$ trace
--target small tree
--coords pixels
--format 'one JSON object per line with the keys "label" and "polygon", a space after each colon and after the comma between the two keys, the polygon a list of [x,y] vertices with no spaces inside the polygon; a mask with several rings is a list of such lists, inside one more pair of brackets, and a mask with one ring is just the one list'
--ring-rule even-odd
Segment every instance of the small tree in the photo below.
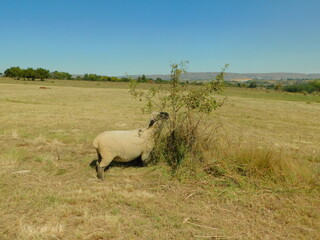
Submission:
{"label": "small tree", "polygon": [[66,72],[62,72],[54,71],[55,72],[51,72],[49,77],[53,79],[63,79],[68,80],[72,79],[72,75]]}
{"label": "small tree", "polygon": [[147,79],[145,75],[143,73],[143,75],[138,77],[137,80],[137,82],[143,82],[143,83],[147,82]]}
{"label": "small tree", "polygon": [[320,93],[320,80],[314,80],[308,83],[313,87],[314,87],[315,91],[319,91]]}
{"label": "small tree", "polygon": [[248,87],[249,88],[257,88],[257,82],[254,81],[250,82],[250,83]]}
{"label": "small tree", "polygon": [[42,82],[45,78],[46,79],[50,77],[50,74],[49,70],[48,70],[41,68],[36,68],[38,69],[34,70],[34,77],[40,79]]}
{"label": "small tree", "polygon": [[4,73],[4,74],[6,77],[10,77],[18,79],[23,76],[22,75],[23,70],[19,67],[12,67],[7,69],[6,69]]}
{"label": "small tree", "polygon": [[274,87],[275,90],[278,91],[282,91],[283,86],[282,83],[277,83]]}
{"label": "small tree", "polygon": [[201,158],[201,151],[198,144],[200,132],[200,126],[206,121],[206,117],[216,109],[222,106],[224,99],[218,100],[212,93],[222,93],[225,71],[228,65],[223,68],[221,73],[217,75],[215,79],[200,86],[191,86],[187,84],[181,84],[180,79],[181,75],[186,72],[186,66],[187,62],[182,62],[179,64],[171,64],[171,78],[169,82],[169,88],[163,89],[161,85],[157,88],[153,88],[148,91],[137,90],[137,82],[131,83],[130,92],[138,100],[146,102],[142,110],[150,112],[152,110],[165,111],[169,112],[171,123],[169,127],[169,134],[166,138],[161,140],[156,148],[158,158],[162,156],[172,168],[175,171],[187,156]]}
{"label": "small tree", "polygon": [[25,70],[23,70],[23,77],[27,78],[28,80],[32,79],[34,81],[36,77],[36,74],[34,69],[32,68],[28,68]]}

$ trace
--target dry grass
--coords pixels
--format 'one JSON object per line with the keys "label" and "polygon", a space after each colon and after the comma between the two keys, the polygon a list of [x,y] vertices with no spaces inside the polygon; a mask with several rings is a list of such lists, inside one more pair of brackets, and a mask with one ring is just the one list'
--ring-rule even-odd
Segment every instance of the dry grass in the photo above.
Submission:
{"label": "dry grass", "polygon": [[[111,168],[104,182],[98,181],[89,164],[96,157],[90,143],[97,133],[107,129],[128,129],[142,127],[149,117],[138,112],[141,106],[130,98],[126,89],[117,88],[117,84],[109,85],[113,88],[83,88],[50,86],[50,89],[40,89],[37,85],[11,84],[1,83],[0,91],[0,239],[86,239],[90,240],[107,239],[318,239],[320,226],[319,174],[320,150],[318,145],[320,141],[319,104],[315,103],[296,102],[230,97],[230,103],[220,110],[212,119],[213,126],[219,126],[213,138],[216,143],[207,158],[211,158],[214,167],[206,173],[199,171],[193,178],[179,174],[180,178],[172,178],[169,169],[163,165],[140,168]],[[281,176],[300,166],[310,166],[301,181],[281,181]],[[266,177],[270,169],[276,173]],[[258,169],[266,169],[261,174]]]}

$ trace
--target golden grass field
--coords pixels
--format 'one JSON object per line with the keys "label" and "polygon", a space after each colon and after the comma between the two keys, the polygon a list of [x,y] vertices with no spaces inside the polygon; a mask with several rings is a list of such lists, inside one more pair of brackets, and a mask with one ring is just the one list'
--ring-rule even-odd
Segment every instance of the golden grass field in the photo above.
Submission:
{"label": "golden grass field", "polygon": [[[0,78],[0,240],[65,239],[107,240],[112,239],[299,239],[320,239],[320,174],[320,96],[268,92],[264,90],[226,89],[225,95],[229,96],[226,104],[212,115],[211,124],[218,127],[214,133],[217,145],[213,146],[215,155],[209,156],[212,162],[223,164],[234,159],[238,161],[256,161],[265,156],[264,149],[271,152],[272,159],[284,161],[291,169],[289,160],[295,161],[295,175],[288,182],[259,177],[259,168],[254,176],[243,176],[231,171],[226,174],[199,173],[194,176],[172,176],[168,167],[164,163],[141,168],[125,167],[114,167],[107,171],[104,181],[97,180],[95,170],[88,165],[97,157],[95,151],[91,146],[92,139],[103,130],[139,128],[147,124],[149,115],[140,113],[141,103],[136,101],[129,95],[126,83],[107,83],[64,81],[29,82]],[[48,89],[39,89],[42,84]],[[291,173],[288,169],[283,174]]]}

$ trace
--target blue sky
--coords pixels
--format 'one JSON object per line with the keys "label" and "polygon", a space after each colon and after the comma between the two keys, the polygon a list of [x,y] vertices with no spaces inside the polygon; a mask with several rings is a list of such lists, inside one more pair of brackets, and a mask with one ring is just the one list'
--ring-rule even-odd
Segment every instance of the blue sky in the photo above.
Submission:
{"label": "blue sky", "polygon": [[94,73],[104,75],[147,74],[167,74],[170,70],[170,64],[184,60],[189,60],[189,72],[204,72],[219,71],[224,64],[230,63],[229,72],[287,72],[320,73],[320,0],[314,0],[143,0],[26,0],[0,0],[0,73],[10,66],[31,67],[43,67],[48,69],[76,73]]}

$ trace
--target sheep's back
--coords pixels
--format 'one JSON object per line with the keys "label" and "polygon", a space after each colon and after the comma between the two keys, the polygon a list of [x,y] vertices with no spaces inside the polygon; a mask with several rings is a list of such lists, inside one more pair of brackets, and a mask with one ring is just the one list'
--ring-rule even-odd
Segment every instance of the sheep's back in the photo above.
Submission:
{"label": "sheep's back", "polygon": [[100,153],[106,152],[111,153],[123,159],[124,161],[131,160],[139,156],[147,144],[147,140],[140,136],[139,135],[139,130],[130,130],[128,131],[106,131],[101,133],[94,139],[93,144],[94,147],[99,150]]}

